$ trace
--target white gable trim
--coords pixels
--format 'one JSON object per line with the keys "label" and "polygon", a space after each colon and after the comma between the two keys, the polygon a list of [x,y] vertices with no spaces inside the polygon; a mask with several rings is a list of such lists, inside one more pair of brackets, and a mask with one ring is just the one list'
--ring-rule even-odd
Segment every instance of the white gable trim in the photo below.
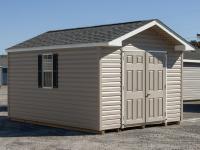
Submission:
{"label": "white gable trim", "polygon": [[109,42],[97,43],[76,44],[63,45],[47,46],[36,47],[26,48],[18,48],[8,49],[5,51],[10,52],[16,52],[27,51],[44,50],[62,49],[75,48],[93,47],[104,46],[108,47],[108,46],[112,47],[113,46],[117,46],[121,47],[122,46],[122,42],[127,39],[135,35],[152,27],[156,25],[157,26],[181,43],[183,45],[179,45],[175,46],[175,50],[180,51],[190,51],[195,50],[192,46],[183,40],[179,37],[164,26],[160,23],[157,21],[153,21],[149,23],[142,26],[137,29],[133,30],[133,31],[126,34],[120,37]]}
{"label": "white gable trim", "polygon": [[181,50],[185,51],[192,50],[196,50],[193,47],[186,42],[184,41],[176,35],[161,24],[160,23],[156,21],[153,21],[137,29],[122,36],[110,42],[109,41],[109,45],[115,45],[122,46],[122,41],[126,40],[126,39],[131,37],[137,34],[150,28],[154,26],[158,26],[160,28],[168,34],[174,38],[182,44],[183,44],[185,48]]}
{"label": "white gable trim", "polygon": [[183,59],[183,62],[194,63],[200,63],[200,60],[193,60],[187,59]]}

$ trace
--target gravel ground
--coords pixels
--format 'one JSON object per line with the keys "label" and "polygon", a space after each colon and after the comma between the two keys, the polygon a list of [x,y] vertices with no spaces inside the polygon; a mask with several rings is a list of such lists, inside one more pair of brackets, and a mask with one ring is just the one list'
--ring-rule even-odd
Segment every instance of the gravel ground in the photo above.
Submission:
{"label": "gravel ground", "polygon": [[200,118],[200,112],[193,112],[186,109],[186,106],[184,106],[185,113],[184,116],[187,116],[183,122],[179,125],[171,125],[166,127],[160,126],[148,127],[144,129],[137,129],[127,130],[119,133],[115,132],[107,133],[103,135],[88,134],[74,131],[46,127],[10,121],[8,120],[7,115],[6,108],[0,108],[0,150],[6,150],[4,149],[13,150],[54,150],[72,150],[70,149],[79,150],[128,150],[141,149],[145,150],[149,149],[158,150],[163,149],[170,150],[168,149],[185,150],[200,150],[200,119],[194,119],[196,118]]}
{"label": "gravel ground", "polygon": [[185,149],[191,150],[193,149],[200,150],[200,120],[189,120],[183,121],[182,125],[171,125],[167,127],[163,127],[159,126],[155,127],[151,127],[143,129],[137,129],[129,130],[117,133],[116,132],[110,133],[103,135],[98,135],[88,134],[67,130],[51,128],[20,123],[16,122],[12,122],[8,120],[6,116],[1,116],[0,123],[0,149],[2,150],[6,149],[13,150],[35,149],[40,150],[46,149],[50,150],[56,149],[60,150],[69,149],[80,150],[113,149],[117,150],[126,149]]}

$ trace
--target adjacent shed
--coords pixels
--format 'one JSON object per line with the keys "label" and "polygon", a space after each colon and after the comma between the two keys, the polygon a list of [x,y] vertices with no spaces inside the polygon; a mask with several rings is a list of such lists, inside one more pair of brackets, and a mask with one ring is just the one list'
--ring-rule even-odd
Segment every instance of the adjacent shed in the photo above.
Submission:
{"label": "adjacent shed", "polygon": [[8,69],[7,55],[0,55],[0,86],[3,85],[7,85],[7,67]]}
{"label": "adjacent shed", "polygon": [[194,51],[189,51],[184,53],[184,58],[183,63],[184,61],[183,76],[183,99],[187,101],[188,100],[199,100],[200,98],[200,50],[198,49]]}
{"label": "adjacent shed", "polygon": [[78,129],[84,129],[98,132],[110,129],[116,129],[137,126],[144,126],[147,124],[176,122],[180,122],[182,118],[182,58],[183,51],[195,49],[185,40],[161,22],[158,20],[147,20],[145,21],[139,21],[72,29],[50,31],[12,47],[7,49],[8,55],[9,72],[8,85],[9,117],[14,120],[25,121],[49,125],[53,125],[63,127],[72,127]]}

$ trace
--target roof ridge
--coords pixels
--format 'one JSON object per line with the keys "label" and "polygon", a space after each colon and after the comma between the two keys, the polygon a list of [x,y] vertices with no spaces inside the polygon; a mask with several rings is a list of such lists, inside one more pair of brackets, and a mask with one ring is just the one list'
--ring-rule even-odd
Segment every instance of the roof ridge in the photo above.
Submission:
{"label": "roof ridge", "polygon": [[59,32],[73,30],[83,29],[94,28],[99,27],[110,26],[117,25],[128,24],[132,23],[145,22],[150,22],[155,20],[159,20],[157,19],[150,19],[146,20],[142,20],[134,21],[124,22],[116,23],[104,24],[100,25],[88,26],[83,27],[71,28],[65,29],[51,30],[46,32],[46,33]]}

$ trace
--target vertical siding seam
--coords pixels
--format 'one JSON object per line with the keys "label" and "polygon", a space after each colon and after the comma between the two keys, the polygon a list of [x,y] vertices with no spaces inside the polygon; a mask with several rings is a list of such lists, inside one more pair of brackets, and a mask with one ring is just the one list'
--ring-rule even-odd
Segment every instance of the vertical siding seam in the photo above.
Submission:
{"label": "vertical siding seam", "polygon": [[181,58],[181,109],[180,107],[181,111],[180,109],[181,114],[180,117],[180,121],[184,120],[183,119],[183,53],[182,51]]}
{"label": "vertical siding seam", "polygon": [[3,79],[3,75],[2,70],[3,72],[3,68],[4,67],[0,66],[0,87],[2,85]]}
{"label": "vertical siding seam", "polygon": [[99,129],[101,132],[102,128],[102,66],[101,62],[102,64],[101,59],[101,48],[99,48],[98,51],[98,58],[99,60],[98,61],[99,65],[97,66],[99,66],[98,71],[99,69]]}
{"label": "vertical siding seam", "polygon": [[10,85],[9,87],[9,78],[10,72],[9,74],[10,70],[9,72],[10,68],[10,58],[9,60],[10,53],[8,53],[8,61],[7,59],[8,63],[8,69],[7,76],[8,74],[7,83],[7,96],[8,110],[8,117],[10,117],[10,101],[9,103],[10,99],[9,96],[10,98],[9,93],[10,95],[9,89]]}
{"label": "vertical siding seam", "polygon": [[121,52],[121,128],[124,128],[124,55],[122,47],[120,50]]}
{"label": "vertical siding seam", "polygon": [[167,113],[168,99],[167,91],[168,89],[168,51],[166,54],[166,78],[165,85],[166,83],[165,88],[165,90],[166,94],[165,92],[166,99],[165,106],[166,104],[165,109],[165,113],[166,117],[165,115],[166,119],[165,122],[167,122],[168,118]]}

